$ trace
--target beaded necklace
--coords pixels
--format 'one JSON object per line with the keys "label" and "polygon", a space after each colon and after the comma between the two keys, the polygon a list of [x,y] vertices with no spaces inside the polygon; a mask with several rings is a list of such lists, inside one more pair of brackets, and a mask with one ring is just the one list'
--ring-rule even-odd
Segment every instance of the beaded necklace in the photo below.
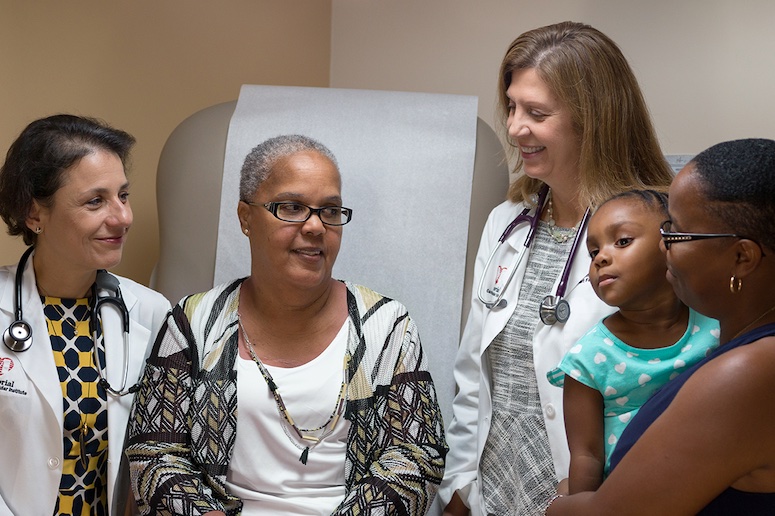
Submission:
{"label": "beaded necklace", "polygon": [[309,451],[332,433],[343,411],[346,400],[346,395],[349,384],[347,380],[347,371],[349,363],[349,353],[345,353],[343,364],[343,375],[342,384],[333,411],[327,421],[318,427],[307,429],[298,427],[289,412],[270,373],[265,367],[256,354],[241,319],[241,315],[238,312],[238,323],[251,358],[256,364],[275,400],[278,412],[281,416],[294,431],[297,437],[305,444],[300,446],[289,432],[285,425],[281,425],[284,432],[294,446],[302,451],[299,461],[306,466],[308,458]]}
{"label": "beaded necklace", "polygon": [[565,243],[571,238],[575,236],[578,230],[578,223],[571,228],[565,231],[559,230],[553,218],[553,210],[551,190],[550,188],[548,195],[547,204],[547,208],[546,210],[548,219],[547,221],[549,233],[557,243]]}

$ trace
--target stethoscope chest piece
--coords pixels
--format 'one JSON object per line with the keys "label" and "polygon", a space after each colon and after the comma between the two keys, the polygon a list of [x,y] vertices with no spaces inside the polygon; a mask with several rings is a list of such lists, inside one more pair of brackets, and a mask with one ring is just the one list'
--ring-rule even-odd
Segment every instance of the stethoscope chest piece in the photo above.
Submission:
{"label": "stethoscope chest piece", "polygon": [[32,328],[28,323],[22,320],[16,320],[7,328],[3,334],[3,341],[8,348],[15,352],[22,352],[27,350],[31,347],[32,341]]}
{"label": "stethoscope chest piece", "polygon": [[542,301],[539,308],[539,315],[542,322],[547,325],[552,325],[557,322],[564,323],[570,318],[570,305],[566,300],[558,296],[551,295],[547,295]]}
{"label": "stethoscope chest piece", "polygon": [[[98,270],[92,288],[92,294],[93,298],[89,324],[90,331],[94,345],[92,349],[95,364],[99,364],[97,349],[97,330],[100,324],[98,316],[101,305],[107,303],[115,306],[121,316],[123,324],[124,346],[124,367],[121,386],[118,390],[113,388],[103,375],[102,366],[97,366],[101,384],[112,396],[122,396],[136,392],[139,384],[126,388],[129,373],[130,353],[129,331],[130,327],[129,312],[121,294],[120,283],[117,278],[104,270]],[[30,246],[23,254],[17,267],[15,282],[15,320],[3,333],[3,342],[11,350],[15,352],[25,352],[32,346],[32,326],[24,320],[22,306],[22,283],[25,265],[34,248]],[[116,292],[114,296],[98,296],[99,290],[112,291]]]}

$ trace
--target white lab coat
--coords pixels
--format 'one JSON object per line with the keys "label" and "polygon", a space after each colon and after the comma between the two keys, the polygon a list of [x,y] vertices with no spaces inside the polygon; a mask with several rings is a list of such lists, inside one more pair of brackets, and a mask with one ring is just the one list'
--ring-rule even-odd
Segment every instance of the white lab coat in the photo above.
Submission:
{"label": "white lab coat", "polygon": [[[484,445],[489,432],[492,409],[491,398],[491,373],[487,355],[489,345],[505,326],[515,309],[528,257],[521,262],[503,297],[509,303],[503,308],[488,309],[477,298],[478,285],[486,262],[505,228],[525,206],[506,201],[491,212],[484,229],[476,259],[471,307],[456,359],[454,374],[458,391],[453,403],[453,418],[448,428],[446,436],[450,451],[446,459],[445,475],[439,493],[441,508],[447,504],[455,491],[459,491],[474,516],[485,515],[478,469]],[[559,479],[568,477],[569,455],[564,426],[562,403],[562,389],[550,385],[545,373],[557,366],[567,350],[593,325],[614,310],[598,299],[588,281],[578,284],[588,273],[590,260],[585,243],[586,237],[583,233],[571,269],[565,297],[571,307],[571,314],[567,323],[548,326],[539,321],[533,339],[533,353],[539,393],[556,472]],[[521,251],[530,226],[524,222],[514,230],[490,266],[511,265],[517,251]],[[554,296],[559,278],[551,291],[546,293]]]}
{"label": "white lab coat", "polygon": [[[63,456],[63,408],[62,393],[50,344],[41,301],[37,290],[32,259],[28,259],[21,284],[23,317],[32,327],[33,343],[27,351],[15,353],[0,343],[0,465],[0,515],[51,515],[54,509],[62,472]],[[128,279],[119,277],[121,291],[130,315],[130,363],[127,387],[137,382],[147,355],[170,307],[169,302],[160,294]],[[118,495],[116,481],[123,456],[123,445],[133,394],[118,398],[108,395],[108,499],[112,514],[123,514],[123,505],[129,495],[128,488],[122,484]],[[123,371],[123,328],[119,312],[112,305],[106,304],[101,310],[106,348],[106,376],[114,388],[120,388]],[[14,307],[16,266],[0,267],[0,332],[4,332],[15,319]]]}

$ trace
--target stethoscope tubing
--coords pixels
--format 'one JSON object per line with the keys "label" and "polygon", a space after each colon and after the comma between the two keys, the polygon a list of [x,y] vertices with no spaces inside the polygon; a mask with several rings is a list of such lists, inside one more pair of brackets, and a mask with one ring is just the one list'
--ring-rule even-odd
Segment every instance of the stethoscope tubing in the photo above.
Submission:
{"label": "stethoscope tubing", "polygon": [[567,286],[569,279],[573,261],[580,244],[581,236],[585,229],[588,221],[591,215],[591,210],[587,207],[580,223],[567,259],[556,292],[556,296],[562,299],[565,295]]}
{"label": "stethoscope tubing", "polygon": [[[530,210],[526,208],[512,220],[501,235],[486,262],[478,284],[477,295],[479,300],[489,309],[506,307],[507,303],[503,300],[503,296],[526,252],[530,246],[535,234],[548,191],[548,186],[544,185],[539,193],[539,198],[536,204],[535,213],[532,217],[528,215]],[[482,294],[487,273],[491,266],[495,256],[502,245],[511,234],[518,224],[525,221],[530,222],[530,228],[526,237],[522,250],[518,251],[518,255],[510,269],[508,277],[499,290],[494,300],[487,300]],[[591,210],[587,208],[584,213],[573,241],[558,284],[554,296],[550,295],[546,297],[545,301],[549,300],[553,304],[552,311],[558,303],[564,303],[569,316],[570,307],[564,299],[574,258],[577,252],[583,234],[591,214]],[[543,312],[540,319],[546,324],[552,324],[557,320],[552,317],[545,318]],[[574,288],[584,282],[583,280],[575,284]],[[560,321],[565,322],[567,317]]]}
{"label": "stethoscope tubing", "polygon": [[[92,288],[92,308],[89,324],[93,342],[92,351],[100,379],[100,383],[112,396],[123,396],[137,391],[137,385],[127,388],[129,374],[130,352],[129,328],[130,324],[128,310],[121,294],[118,280],[107,271],[99,270],[95,282]],[[117,389],[113,388],[105,377],[99,358],[97,348],[97,327],[100,310],[105,303],[114,305],[119,312],[122,320],[124,355],[121,387]],[[22,255],[17,266],[15,278],[14,315],[15,319],[3,334],[3,341],[10,350],[16,353],[23,352],[29,349],[32,344],[32,326],[24,320],[22,302],[22,286],[24,270],[29,257],[34,250],[34,246],[30,246]],[[115,291],[115,296],[98,296],[100,290]]]}
{"label": "stethoscope tubing", "polygon": [[[100,382],[105,389],[114,396],[123,396],[135,391],[136,385],[127,389],[127,385],[129,373],[130,353],[129,330],[130,323],[128,311],[122,295],[117,278],[104,270],[99,270],[95,279],[93,301],[93,314],[99,314],[103,304],[114,305],[121,315],[123,330],[124,369],[122,375],[122,381],[120,389],[114,389],[103,374],[102,368],[98,367]],[[97,343],[97,324],[91,324],[93,341]],[[98,296],[99,291],[115,292],[115,296]],[[95,344],[93,348],[95,356],[97,352]],[[98,357],[95,357],[95,363],[97,363]],[[93,316],[91,321],[95,321]]]}
{"label": "stethoscope tubing", "polygon": [[14,320],[4,332],[2,337],[5,344],[9,349],[17,353],[25,351],[29,349],[32,343],[32,335],[33,331],[31,325],[24,320],[22,310],[22,291],[20,287],[23,277],[24,267],[34,248],[31,247],[25,251],[20,259],[15,276]]}
{"label": "stethoscope tubing", "polygon": [[[539,192],[535,208],[535,213],[531,218],[530,214],[530,208],[526,208],[513,219],[507,226],[499,238],[495,246],[491,252],[485,264],[479,283],[477,290],[478,299],[489,309],[502,306],[502,301],[503,295],[512,278],[519,263],[521,262],[525,252],[531,244],[538,226],[539,219],[547,197],[549,189],[548,185],[544,185]],[[523,248],[519,253],[517,258],[510,269],[508,277],[499,291],[494,301],[487,301],[482,294],[484,287],[485,278],[495,256],[500,248],[506,241],[517,226],[523,222],[529,222],[530,228],[523,244]]]}

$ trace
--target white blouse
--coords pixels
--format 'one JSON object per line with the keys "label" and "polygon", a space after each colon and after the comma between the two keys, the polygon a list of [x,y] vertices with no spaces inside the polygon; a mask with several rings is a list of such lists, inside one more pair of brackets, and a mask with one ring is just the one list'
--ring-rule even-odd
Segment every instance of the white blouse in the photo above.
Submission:
{"label": "white blouse", "polygon": [[[227,486],[230,493],[243,499],[243,516],[274,515],[328,515],[335,509],[345,497],[345,474],[344,469],[347,438],[350,422],[340,416],[332,432],[310,450],[306,466],[299,461],[305,444],[280,414],[274,398],[256,363],[238,356],[237,363],[238,412],[236,441],[227,477]],[[289,414],[298,428],[316,428],[324,424],[332,414],[341,388],[343,377],[343,364],[347,343],[349,321],[347,319],[332,343],[318,356],[311,361],[298,367],[286,368],[264,365],[272,377]]]}

